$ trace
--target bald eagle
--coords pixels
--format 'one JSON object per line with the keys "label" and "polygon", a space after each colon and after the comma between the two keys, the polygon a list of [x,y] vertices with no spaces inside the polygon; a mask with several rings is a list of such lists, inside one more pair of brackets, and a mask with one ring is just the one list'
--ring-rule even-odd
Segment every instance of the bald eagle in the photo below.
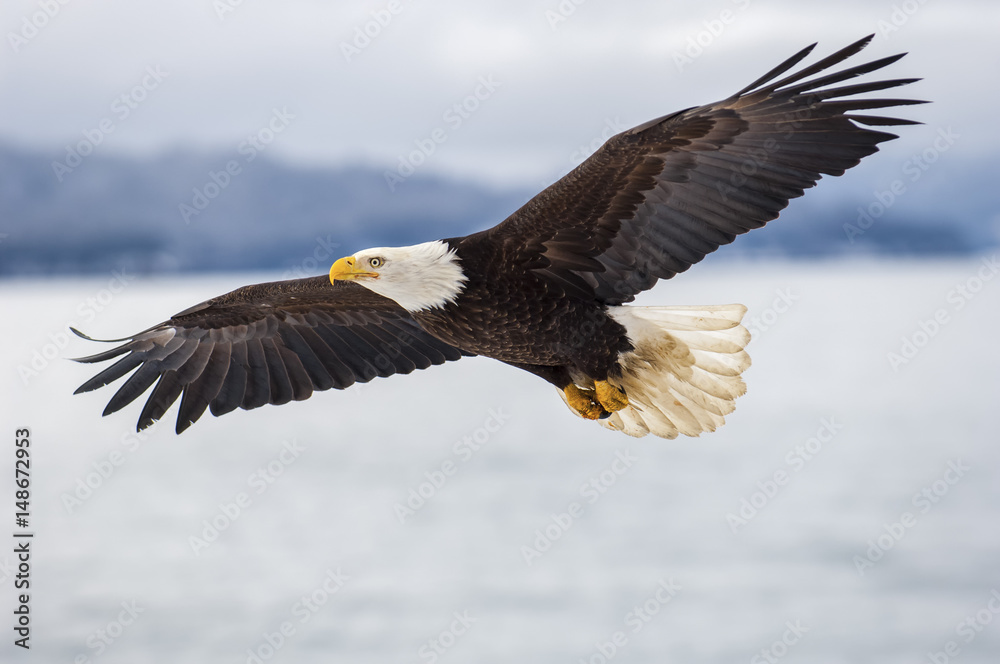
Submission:
{"label": "bald eagle", "polygon": [[840,175],[896,136],[867,127],[918,123],[857,112],[922,102],[916,100],[855,98],[859,94],[905,85],[920,79],[894,79],[829,87],[894,63],[903,53],[814,77],[862,50],[870,36],[780,79],[816,46],[803,49],[739,92],[721,101],[665,115],[614,136],[583,163],[493,228],[469,235],[402,247],[370,248],[337,260],[326,276],[247,286],[194,306],[104,352],[77,360],[89,363],[121,358],[82,385],[76,393],[97,389],[132,372],[108,403],[104,415],[116,412],[155,385],[140,414],[137,429],[149,427],[180,397],[176,431],[183,432],[209,408],[213,415],[306,399],[316,390],[343,389],[354,384],[481,354],[532,373],[553,384],[574,414],[632,436],[695,436],[720,426],[746,388],[740,374],[749,366],[743,305],[640,307],[627,305],[640,292],[683,271],[740,234],[761,227],[824,175]]}

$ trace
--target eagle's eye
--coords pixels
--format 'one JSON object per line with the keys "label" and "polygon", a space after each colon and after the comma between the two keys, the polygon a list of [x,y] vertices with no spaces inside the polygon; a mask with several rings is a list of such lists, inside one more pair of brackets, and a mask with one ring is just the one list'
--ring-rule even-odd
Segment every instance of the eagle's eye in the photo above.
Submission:
{"label": "eagle's eye", "polygon": [[382,266],[385,260],[379,257],[378,257],[374,257],[369,260],[370,267],[374,268],[378,268]]}

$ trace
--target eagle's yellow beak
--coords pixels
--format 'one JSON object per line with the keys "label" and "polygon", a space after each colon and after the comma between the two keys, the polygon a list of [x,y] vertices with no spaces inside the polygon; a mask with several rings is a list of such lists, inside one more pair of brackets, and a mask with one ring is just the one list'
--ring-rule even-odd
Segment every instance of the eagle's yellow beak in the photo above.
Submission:
{"label": "eagle's yellow beak", "polygon": [[359,278],[378,278],[377,273],[356,269],[355,265],[356,259],[352,256],[348,256],[335,261],[330,270],[329,276],[331,283],[337,280],[355,280]]}

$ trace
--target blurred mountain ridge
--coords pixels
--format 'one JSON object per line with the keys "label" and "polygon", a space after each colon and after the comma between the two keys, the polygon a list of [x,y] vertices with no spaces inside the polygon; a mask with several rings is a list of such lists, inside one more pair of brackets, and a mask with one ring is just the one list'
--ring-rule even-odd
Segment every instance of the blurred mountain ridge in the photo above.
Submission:
{"label": "blurred mountain ridge", "polygon": [[[251,161],[243,155],[175,151],[147,159],[95,154],[80,158],[72,168],[54,168],[54,163],[68,164],[66,157],[0,144],[0,276],[102,273],[123,268],[140,273],[249,270],[281,270],[289,277],[324,273],[332,260],[365,247],[402,245],[471,233],[498,223],[537,192],[516,188],[500,189],[418,170],[390,190],[384,168],[361,164],[332,167],[293,166],[258,154]],[[985,253],[1000,244],[1000,204],[991,176],[1000,166],[1000,157],[930,170],[918,183],[896,196],[889,181],[874,187],[862,178],[854,178],[846,196],[842,187],[825,191],[826,182],[793,203],[767,231],[752,233],[720,251],[717,260],[735,256],[777,256],[807,258],[852,255],[953,256]]]}

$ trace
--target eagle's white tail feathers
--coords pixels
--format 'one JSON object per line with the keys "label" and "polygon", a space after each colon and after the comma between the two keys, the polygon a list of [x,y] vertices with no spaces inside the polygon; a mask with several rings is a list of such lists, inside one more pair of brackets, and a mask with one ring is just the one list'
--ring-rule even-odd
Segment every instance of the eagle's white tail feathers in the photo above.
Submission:
{"label": "eagle's white tail feathers", "polygon": [[724,416],[734,411],[736,398],[745,393],[746,387],[740,375],[750,364],[750,358],[744,349],[751,335],[740,323],[747,309],[742,304],[729,305],[653,307],[622,306],[609,308],[609,314],[625,327],[635,349],[621,356],[622,377],[610,380],[627,394],[630,405],[599,422],[604,426],[638,438],[650,434],[672,440],[679,434],[696,436],[724,425]]}

